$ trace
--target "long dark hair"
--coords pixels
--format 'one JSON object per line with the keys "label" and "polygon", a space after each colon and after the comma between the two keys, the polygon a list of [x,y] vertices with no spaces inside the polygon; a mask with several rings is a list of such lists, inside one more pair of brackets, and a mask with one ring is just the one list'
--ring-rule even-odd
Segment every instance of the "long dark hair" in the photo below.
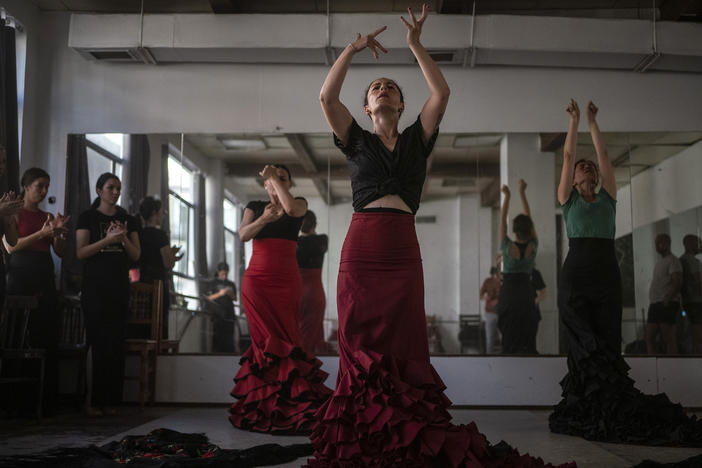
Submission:
{"label": "long dark hair", "polygon": [[311,210],[308,209],[303,219],[301,226],[301,231],[306,234],[307,234],[315,228],[317,224],[316,214]]}
{"label": "long dark hair", "polygon": [[48,173],[44,170],[40,168],[33,167],[26,170],[23,174],[21,180],[21,187],[20,198],[24,198],[25,194],[25,187],[29,186],[37,180],[43,178],[47,178],[50,182],[50,177]]}
{"label": "long dark hair", "polygon": [[161,200],[156,198],[152,196],[147,196],[140,202],[139,209],[139,213],[145,222],[154,214],[158,212],[161,208],[162,204]]}
{"label": "long dark hair", "polygon": [[514,218],[513,223],[513,231],[516,235],[519,240],[531,240],[533,227],[534,225],[532,219],[528,216],[524,214],[519,214]]}
{"label": "long dark hair", "polygon": [[[101,190],[109,179],[115,179],[121,182],[118,176],[113,173],[109,172],[104,172],[106,173],[101,174],[98,179],[95,186],[96,190]],[[100,204],[100,198],[98,195],[94,200],[91,205],[91,209],[97,209]],[[119,206],[116,206],[117,212],[121,213],[122,212],[126,213],[125,209]]]}

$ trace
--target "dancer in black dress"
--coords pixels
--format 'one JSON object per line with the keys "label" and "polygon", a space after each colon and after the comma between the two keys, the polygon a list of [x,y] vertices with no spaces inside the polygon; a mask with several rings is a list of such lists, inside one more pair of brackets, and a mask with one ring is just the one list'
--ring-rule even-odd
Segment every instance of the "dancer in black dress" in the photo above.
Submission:
{"label": "dancer in black dress", "polygon": [[[553,432],[577,435],[590,440],[653,445],[702,445],[702,422],[686,416],[680,404],[672,404],[665,394],[645,395],[634,387],[633,380],[628,377],[628,367],[621,355],[621,334],[622,300],[620,274],[614,247],[616,198],[616,186],[613,167],[608,155],[605,143],[595,119],[598,109],[591,101],[588,105],[587,114],[588,124],[597,155],[597,165],[587,159],[574,162],[580,109],[572,99],[567,108],[570,122],[564,149],[564,160],[558,192],[569,239],[569,251],[562,270],[558,294],[560,320],[567,334],[568,357],[568,373],[561,382],[563,398],[550,416],[550,427]],[[602,182],[600,190],[596,191],[600,178]]]}

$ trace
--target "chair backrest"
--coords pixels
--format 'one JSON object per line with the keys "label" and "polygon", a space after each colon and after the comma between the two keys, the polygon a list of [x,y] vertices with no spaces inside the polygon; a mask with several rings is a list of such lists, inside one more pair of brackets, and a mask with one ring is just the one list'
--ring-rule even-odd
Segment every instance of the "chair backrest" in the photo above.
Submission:
{"label": "chair backrest", "polygon": [[162,307],[162,292],[163,284],[161,280],[156,280],[152,284],[140,282],[130,283],[129,315],[128,320],[128,325],[146,325],[150,326],[149,339],[158,341],[160,340]]}
{"label": "chair backrest", "polygon": [[27,348],[29,344],[27,338],[29,318],[30,311],[38,306],[38,301],[36,296],[15,296],[11,295],[6,297],[4,306],[1,311],[0,316],[0,349],[23,349]]}
{"label": "chair backrest", "polygon": [[62,295],[60,299],[61,326],[59,338],[59,347],[62,349],[79,349],[86,346],[86,337],[85,326],[80,299],[78,296],[68,295]]}

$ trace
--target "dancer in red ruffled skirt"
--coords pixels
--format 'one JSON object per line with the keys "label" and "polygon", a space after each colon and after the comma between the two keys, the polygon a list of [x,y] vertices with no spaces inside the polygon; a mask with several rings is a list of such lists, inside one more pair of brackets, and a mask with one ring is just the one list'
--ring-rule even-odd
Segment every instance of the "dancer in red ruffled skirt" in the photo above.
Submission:
{"label": "dancer in red ruffled skirt", "polygon": [[364,111],[372,119],[374,132],[363,131],[339,99],[340,89],[353,55],[368,46],[377,57],[377,50],[385,51],[375,38],[384,27],[367,36],[360,36],[344,50],[329,72],[320,96],[325,115],[335,135],[335,142],[346,156],[350,167],[355,212],[342,250],[337,290],[340,362],[336,390],[317,414],[318,422],[311,437],[316,457],[308,462],[310,467],[528,467],[545,465],[540,459],[524,455],[504,445],[492,447],[474,424],[454,425],[447,410],[451,403],[443,393],[445,386],[430,363],[424,309],[423,274],[413,215],[418,209],[422,187],[426,174],[426,162],[438,133],[438,126],[448,101],[449,88],[440,71],[419,41],[420,32],[427,15],[426,4],[419,20],[410,12],[411,22],[403,21],[408,30],[407,41],[429,85],[430,96],[417,119],[400,134],[397,129],[399,118],[404,109],[403,95],[394,81],[384,78],[373,81],[366,93]]}
{"label": "dancer in red ruffled skirt", "polygon": [[235,385],[230,394],[239,399],[230,409],[230,421],[236,427],[252,431],[276,433],[309,433],[314,414],[332,391],[323,384],[328,374],[320,370],[321,361],[302,351],[299,327],[299,311],[301,296],[301,280],[296,258],[297,237],[308,203],[302,198],[293,198],[289,191],[292,182],[289,170],[283,165],[269,166],[259,174],[265,179],[264,186],[269,194],[270,202],[260,201],[250,202],[245,209],[239,233],[243,242],[253,239],[253,254],[242,282],[241,298],[249,327],[252,343],[240,360],[241,367],[234,379]]}

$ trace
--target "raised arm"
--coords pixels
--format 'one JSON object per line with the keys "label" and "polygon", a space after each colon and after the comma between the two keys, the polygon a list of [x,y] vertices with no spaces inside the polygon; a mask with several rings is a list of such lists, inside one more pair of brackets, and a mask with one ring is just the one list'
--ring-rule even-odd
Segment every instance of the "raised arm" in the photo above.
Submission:
{"label": "raised arm", "polygon": [[428,16],[428,4],[422,4],[422,14],[419,21],[409,7],[408,11],[413,24],[411,24],[401,16],[401,20],[407,28],[407,42],[421,69],[430,90],[430,96],[424,105],[420,114],[422,123],[424,140],[428,141],[434,133],[442,120],[449,99],[450,89],[438,66],[430,56],[420,41],[422,27]]}
{"label": "raised arm", "polygon": [[564,147],[563,162],[560,180],[558,188],[558,200],[560,205],[564,205],[568,200],[573,189],[573,178],[575,158],[580,114],[578,104],[574,99],[571,99],[566,109],[569,116],[569,125]]}
{"label": "raised arm", "polygon": [[297,199],[292,196],[287,186],[281,178],[283,175],[287,176],[287,172],[283,169],[277,168],[271,165],[266,165],[263,170],[259,173],[265,180],[272,185],[280,203],[287,214],[292,217],[299,217],[304,216],[307,211],[307,202],[302,199]]}
{"label": "raised arm", "polygon": [[502,243],[507,236],[507,219],[511,194],[508,185],[503,185],[501,190],[504,195],[503,203],[501,207],[498,234],[498,244],[502,244]]}
{"label": "raised arm", "polygon": [[[530,208],[526,194],[526,190],[527,186],[526,182],[521,178],[519,181],[519,190],[522,207],[522,213],[531,218]],[[532,218],[532,224],[531,235],[532,239],[538,239],[536,234],[535,225]]]}
{"label": "raised arm", "polygon": [[590,101],[588,104],[587,112],[588,126],[595,147],[599,169],[602,181],[602,186],[613,199],[616,199],[616,182],[613,167],[607,151],[605,142],[602,136],[598,125],[596,121],[596,115],[599,109]]}
{"label": "raised arm", "polygon": [[343,82],[354,55],[367,47],[371,50],[377,60],[379,49],[387,54],[387,50],[374,38],[388,27],[384,26],[369,34],[362,37],[359,32],[356,39],[345,48],[332,66],[323,84],[320,94],[320,102],[325,116],[333,132],[345,146],[348,142],[349,130],[353,119],[350,112],[341,102],[339,98]]}

